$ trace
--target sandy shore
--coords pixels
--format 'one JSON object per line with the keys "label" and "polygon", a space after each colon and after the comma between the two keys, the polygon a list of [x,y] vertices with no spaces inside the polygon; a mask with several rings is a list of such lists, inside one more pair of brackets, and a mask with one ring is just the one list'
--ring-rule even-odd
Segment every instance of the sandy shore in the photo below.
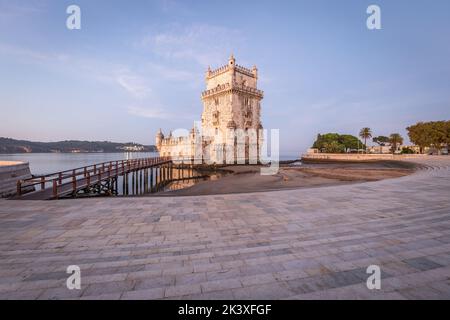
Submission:
{"label": "sandy shore", "polygon": [[305,188],[336,185],[378,180],[401,177],[412,173],[416,169],[415,165],[407,162],[387,161],[378,161],[380,162],[362,163],[331,163],[314,165],[288,166],[283,166],[276,175],[264,176],[260,174],[260,166],[229,166],[222,168],[229,173],[216,180],[209,180],[201,181],[188,188],[177,190],[158,193],[159,196],[183,196],[240,193]]}

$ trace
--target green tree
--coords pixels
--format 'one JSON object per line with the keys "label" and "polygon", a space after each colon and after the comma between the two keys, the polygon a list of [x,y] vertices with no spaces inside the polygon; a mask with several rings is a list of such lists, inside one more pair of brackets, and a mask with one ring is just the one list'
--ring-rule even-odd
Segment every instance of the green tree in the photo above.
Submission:
{"label": "green tree", "polygon": [[388,142],[389,144],[389,137],[383,136],[376,136],[378,137],[373,137],[372,141],[375,143],[376,143],[380,146],[385,146]]}
{"label": "green tree", "polygon": [[378,137],[373,137],[372,141],[375,143],[377,143],[380,147],[380,153],[382,153],[382,149],[381,147],[384,146],[389,143],[389,137],[383,136],[376,136]]}
{"label": "green tree", "polygon": [[401,154],[414,154],[414,151],[411,149],[407,147],[403,147],[401,151]]}
{"label": "green tree", "polygon": [[358,149],[358,144],[362,145],[362,143],[357,137],[350,135],[345,134],[340,136],[338,133],[328,133],[326,134],[318,134],[317,138],[313,145],[313,148],[318,148],[321,152],[340,153],[347,152],[352,149]]}
{"label": "green tree", "polygon": [[450,148],[450,119],[449,121],[445,121],[445,141],[447,148],[447,149],[450,153],[449,146]]}
{"label": "green tree", "polygon": [[370,128],[366,127],[360,130],[359,137],[363,139],[364,139],[364,148],[366,151],[367,153],[367,147],[366,143],[367,139],[368,139],[372,137],[372,133]]}
{"label": "green tree", "polygon": [[391,149],[392,153],[396,153],[394,152],[398,149],[396,148],[403,143],[403,139],[401,135],[398,133],[394,133],[390,135],[389,140],[389,141],[391,145]]}
{"label": "green tree", "polygon": [[447,146],[447,149],[450,143],[450,121],[433,121],[431,122],[420,122],[414,125],[407,127],[408,135],[410,139],[415,145],[419,146],[420,152],[423,153],[425,147],[431,147],[435,148],[440,154],[442,147]]}
{"label": "green tree", "polygon": [[313,148],[316,148],[323,152],[326,152],[322,149],[325,149],[326,145],[327,145],[332,142],[335,141],[337,142],[339,138],[339,134],[335,133],[327,133],[327,134],[320,135],[322,134],[318,134],[317,138],[313,145]]}
{"label": "green tree", "polygon": [[323,148],[326,153],[342,153],[344,152],[344,148],[342,144],[341,144],[337,141],[330,141],[332,142],[327,142],[324,144],[324,148]]}
{"label": "green tree", "polygon": [[446,121],[437,121],[435,122],[430,122],[430,135],[431,145],[437,150],[438,154],[440,154],[443,146],[448,144],[447,134]]}
{"label": "green tree", "polygon": [[432,144],[431,133],[432,128],[432,124],[430,122],[426,123],[420,122],[416,124],[408,127],[407,128],[408,134],[410,141],[419,147],[420,153],[423,153],[425,148],[431,146]]}
{"label": "green tree", "polygon": [[338,142],[343,145],[346,151],[358,149],[358,146],[363,144],[362,143],[356,136],[346,134],[342,135],[339,135]]}

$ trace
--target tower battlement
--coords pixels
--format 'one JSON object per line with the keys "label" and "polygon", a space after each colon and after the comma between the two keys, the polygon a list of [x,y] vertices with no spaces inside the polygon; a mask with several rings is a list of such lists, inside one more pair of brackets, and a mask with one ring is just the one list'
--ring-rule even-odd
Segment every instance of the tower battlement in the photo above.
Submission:
{"label": "tower battlement", "polygon": [[207,71],[207,78],[208,80],[224,73],[230,71],[234,70],[238,72],[246,75],[250,77],[257,78],[257,70],[255,66],[251,69],[238,65],[237,65],[233,68],[232,69],[229,65],[225,65],[213,70],[209,69]]}
{"label": "tower battlement", "polygon": [[216,69],[211,70],[209,66],[208,69],[206,73],[206,79],[209,80],[220,75],[224,73],[230,72],[236,72],[247,76],[253,78],[257,79],[257,70],[256,66],[253,66],[252,69],[244,67],[245,66],[238,65],[235,63],[235,59],[233,55],[232,54],[227,65],[224,65]]}

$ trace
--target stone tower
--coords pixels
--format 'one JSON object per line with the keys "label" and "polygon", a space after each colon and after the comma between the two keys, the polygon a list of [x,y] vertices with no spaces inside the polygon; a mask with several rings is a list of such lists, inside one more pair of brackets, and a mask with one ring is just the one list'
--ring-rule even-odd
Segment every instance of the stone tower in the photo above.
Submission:
{"label": "stone tower", "polygon": [[[202,133],[205,138],[205,145],[210,148],[209,153],[213,162],[216,157],[221,162],[219,154],[226,154],[221,157],[232,156],[236,161],[240,158],[236,149],[241,148],[245,154],[245,161],[248,162],[249,156],[253,158],[251,148],[257,152],[256,161],[259,161],[260,147],[263,139],[259,135],[259,129],[263,129],[260,117],[260,102],[263,97],[263,92],[257,89],[258,72],[256,66],[250,69],[237,65],[234,57],[232,54],[228,61],[228,64],[215,70],[208,69],[206,73],[206,89],[202,94],[203,109],[202,118]],[[256,143],[249,142],[249,137],[244,137],[244,140],[236,139],[235,134],[233,138],[233,132],[244,132],[244,134],[257,134]]]}
{"label": "stone tower", "polygon": [[257,88],[258,72],[256,66],[250,69],[237,65],[235,59],[232,54],[227,64],[214,70],[208,69],[205,76],[206,84],[206,89],[201,95],[203,110],[201,118],[201,133],[194,127],[187,136],[180,137],[164,136],[160,129],[156,136],[156,146],[161,156],[170,156],[184,161],[189,160],[195,161],[199,160],[203,163],[229,164],[234,163],[258,163],[262,144],[260,109],[260,103],[263,97],[263,92]]}

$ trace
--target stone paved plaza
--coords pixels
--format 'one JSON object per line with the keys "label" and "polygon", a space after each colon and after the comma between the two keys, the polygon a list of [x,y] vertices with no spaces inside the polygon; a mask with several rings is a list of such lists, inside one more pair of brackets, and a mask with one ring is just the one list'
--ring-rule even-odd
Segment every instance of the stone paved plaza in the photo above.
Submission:
{"label": "stone paved plaza", "polygon": [[[351,185],[248,194],[186,197],[106,198],[51,201],[32,201],[0,200],[0,299],[11,299],[254,299],[450,299],[450,157],[434,157],[420,160],[427,167],[412,175],[396,179]],[[382,269],[381,290],[369,290],[366,286],[366,268],[374,263]],[[81,269],[81,290],[67,290],[67,265],[79,265]]]}

